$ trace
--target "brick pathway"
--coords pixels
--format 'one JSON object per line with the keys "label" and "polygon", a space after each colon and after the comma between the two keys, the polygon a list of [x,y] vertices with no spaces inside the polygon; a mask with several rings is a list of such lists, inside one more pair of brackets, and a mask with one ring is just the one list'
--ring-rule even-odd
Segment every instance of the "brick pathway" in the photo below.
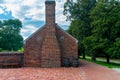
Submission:
{"label": "brick pathway", "polygon": [[81,63],[81,67],[85,73],[87,79],[85,80],[120,80],[120,73],[117,72],[111,69],[101,66],[97,64],[92,63],[84,61],[81,61],[82,65]]}
{"label": "brick pathway", "polygon": [[81,61],[81,64],[79,68],[72,68],[74,67],[66,68],[25,68],[27,67],[23,68],[9,69],[0,69],[0,80],[120,80],[120,73],[118,73],[110,69],[100,66],[96,64],[84,61]]}

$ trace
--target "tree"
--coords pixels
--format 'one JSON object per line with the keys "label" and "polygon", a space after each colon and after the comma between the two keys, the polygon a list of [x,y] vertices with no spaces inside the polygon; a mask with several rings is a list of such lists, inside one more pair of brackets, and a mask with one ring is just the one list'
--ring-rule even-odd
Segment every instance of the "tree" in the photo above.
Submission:
{"label": "tree", "polygon": [[107,39],[103,39],[98,36],[94,35],[92,35],[90,36],[85,38],[83,43],[84,43],[85,48],[89,51],[90,54],[91,52],[91,58],[92,60],[96,60],[96,55],[100,55],[100,53],[103,53],[103,49],[107,46],[104,45],[108,45],[108,40]]}
{"label": "tree", "polygon": [[114,44],[110,46],[106,51],[108,54],[109,52],[109,55],[113,58],[120,58],[120,37],[118,38],[115,39],[117,40],[113,43]]}
{"label": "tree", "polygon": [[[119,46],[118,49],[117,47],[118,51],[114,51],[116,50],[115,46],[118,46],[119,41],[120,35],[119,36],[120,32],[120,1],[118,0],[98,0],[97,4],[96,5],[91,11],[90,16],[92,20],[91,24],[92,26],[92,35],[90,35],[99,41],[93,41],[94,44],[97,44],[91,47],[93,49],[98,49],[100,50],[99,53],[102,52],[104,55],[105,53],[105,55],[107,59],[107,63],[109,63],[109,59],[111,56],[111,54],[118,55],[119,49],[120,51]],[[87,46],[89,46],[88,43]]]}
{"label": "tree", "polygon": [[22,28],[22,24],[21,21],[17,20],[19,19],[11,20],[12,19],[8,20],[5,20],[1,22],[2,25],[0,31],[0,48],[4,49],[2,50],[7,50],[11,51],[12,50],[16,51],[22,47],[23,45],[23,39],[21,35],[20,34],[20,29]]}
{"label": "tree", "polygon": [[2,26],[2,22],[0,20],[0,29]]}
{"label": "tree", "polygon": [[78,48],[80,53],[83,53],[83,58],[85,58],[85,48],[83,42],[84,38],[91,35],[91,28],[90,24],[91,20],[89,16],[90,16],[90,11],[93,6],[95,6],[96,0],[78,0],[75,2],[72,0],[67,0],[67,1],[64,5],[64,15],[68,16],[67,17],[67,20],[70,20],[71,22],[70,28],[69,28],[68,32],[79,40],[78,44]]}

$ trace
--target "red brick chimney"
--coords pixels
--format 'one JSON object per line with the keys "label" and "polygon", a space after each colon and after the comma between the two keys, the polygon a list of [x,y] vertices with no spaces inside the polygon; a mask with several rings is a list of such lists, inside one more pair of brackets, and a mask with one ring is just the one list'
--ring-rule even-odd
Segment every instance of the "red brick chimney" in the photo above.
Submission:
{"label": "red brick chimney", "polygon": [[44,40],[42,46],[41,62],[41,67],[60,67],[61,65],[61,56],[60,49],[57,38],[56,37],[56,31],[55,26],[56,28],[55,19],[55,1],[48,1],[48,0],[45,2],[46,6],[46,24],[45,28],[46,26],[46,31]]}
{"label": "red brick chimney", "polygon": [[54,26],[55,22],[55,5],[56,5],[54,0],[50,1],[52,0],[47,0],[45,1],[46,11],[46,24],[53,24]]}

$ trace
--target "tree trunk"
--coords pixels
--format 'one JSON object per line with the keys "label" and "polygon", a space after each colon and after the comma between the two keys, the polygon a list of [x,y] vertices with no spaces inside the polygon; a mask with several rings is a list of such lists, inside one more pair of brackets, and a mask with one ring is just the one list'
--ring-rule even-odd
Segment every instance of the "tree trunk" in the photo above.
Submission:
{"label": "tree trunk", "polygon": [[106,61],[109,65],[110,61],[109,56],[107,54],[106,56]]}
{"label": "tree trunk", "polygon": [[94,52],[92,52],[91,57],[92,60],[95,61],[96,61],[96,56]]}
{"label": "tree trunk", "polygon": [[86,59],[86,56],[84,51],[83,54],[83,59]]}

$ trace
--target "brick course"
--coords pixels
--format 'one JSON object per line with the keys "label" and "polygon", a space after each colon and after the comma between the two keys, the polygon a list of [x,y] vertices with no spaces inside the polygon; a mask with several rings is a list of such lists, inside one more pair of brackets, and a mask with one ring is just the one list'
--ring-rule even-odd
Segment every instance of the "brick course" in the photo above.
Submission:
{"label": "brick course", "polygon": [[[25,54],[18,52],[0,52],[0,67],[4,66],[4,63],[7,63],[8,65],[12,66],[11,63],[15,63],[18,64],[18,68],[20,65],[22,68],[23,64],[23,55]],[[9,64],[9,63],[10,63],[11,64]]]}

